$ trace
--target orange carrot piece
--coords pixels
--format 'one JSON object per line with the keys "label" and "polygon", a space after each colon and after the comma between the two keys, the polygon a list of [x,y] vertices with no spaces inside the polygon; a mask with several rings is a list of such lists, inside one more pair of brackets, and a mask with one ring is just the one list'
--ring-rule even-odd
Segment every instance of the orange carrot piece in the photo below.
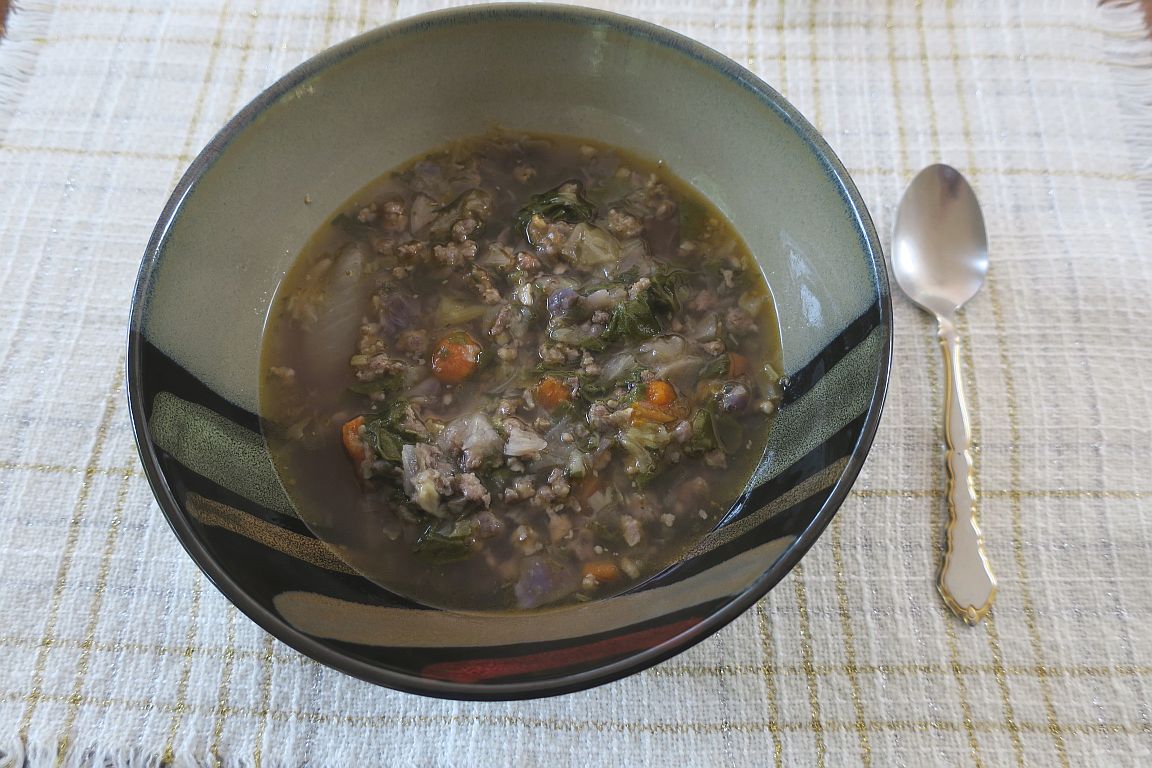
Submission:
{"label": "orange carrot piece", "polygon": [[438,380],[447,384],[459,384],[473,375],[478,367],[482,347],[466,331],[457,331],[441,339],[436,343],[432,358],[432,371]]}
{"label": "orange carrot piece", "polygon": [[677,420],[677,416],[665,409],[654,406],[648,402],[638,401],[632,405],[632,411],[630,419],[632,426],[639,426],[647,422],[652,422],[660,424],[666,424],[671,422]]}
{"label": "orange carrot piece", "polygon": [[535,390],[536,402],[547,410],[551,411],[561,404],[570,400],[571,394],[567,386],[554,376],[547,376],[540,381]]}
{"label": "orange carrot piece", "polygon": [[609,560],[598,560],[584,563],[582,567],[582,576],[586,577],[590,575],[594,577],[596,581],[603,584],[615,582],[620,578],[621,574],[619,567],[613,562]]}
{"label": "orange carrot piece", "polygon": [[366,422],[363,416],[357,416],[344,424],[341,429],[343,445],[348,456],[356,464],[362,463],[366,457],[366,448],[359,434],[360,427]]}
{"label": "orange carrot piece", "polygon": [[661,380],[655,380],[648,383],[646,389],[646,399],[648,403],[658,407],[665,407],[673,403],[677,397],[675,390],[669,382]]}
{"label": "orange carrot piece", "polygon": [[736,353],[729,353],[729,375],[733,377],[737,377],[746,373],[748,369],[748,359],[743,355]]}
{"label": "orange carrot piece", "polygon": [[602,488],[602,483],[597,475],[587,474],[577,487],[575,493],[577,500],[584,504],[588,502],[589,498]]}

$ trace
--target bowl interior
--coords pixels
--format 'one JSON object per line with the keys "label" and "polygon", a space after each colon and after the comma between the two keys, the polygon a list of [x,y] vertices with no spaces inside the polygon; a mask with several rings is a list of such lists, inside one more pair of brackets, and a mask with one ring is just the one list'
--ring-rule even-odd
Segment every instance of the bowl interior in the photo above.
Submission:
{"label": "bowl interior", "polygon": [[[592,11],[505,5],[443,12],[377,30],[330,50],[285,77],[234,119],[195,161],[160,220],[140,273],[131,335],[130,394],[141,453],[162,505],[184,545],[230,598],[279,638],[321,660],[376,682],[435,695],[490,697],[537,695],[584,687],[653,663],[715,630],[775,583],[801,555],[835,512],[869,445],[882,402],[891,334],[887,287],[875,234],[853,186],[822,140],[777,94],[720,55],[657,27]],[[712,200],[743,236],[769,280],[777,305],[789,386],[764,459],[737,509],[679,565],[636,592],[578,607],[521,616],[465,615],[421,608],[401,599],[352,573],[298,522],[275,476],[258,432],[258,364],[262,327],[277,284],[308,238],[344,200],[375,177],[427,149],[494,126],[594,138],[660,160]]]}

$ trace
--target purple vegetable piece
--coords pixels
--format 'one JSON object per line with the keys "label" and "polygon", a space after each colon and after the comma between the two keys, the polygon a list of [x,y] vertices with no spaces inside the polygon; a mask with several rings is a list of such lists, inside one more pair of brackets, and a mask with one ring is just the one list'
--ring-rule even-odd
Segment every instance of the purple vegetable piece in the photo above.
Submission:
{"label": "purple vegetable piece", "polygon": [[550,316],[555,317],[567,313],[575,303],[578,297],[577,291],[570,287],[564,287],[553,292],[547,299],[547,309]]}
{"label": "purple vegetable piece", "polygon": [[741,413],[747,408],[750,401],[750,393],[746,385],[739,382],[728,382],[722,388],[719,394],[719,407],[726,413]]}
{"label": "purple vegetable piece", "polygon": [[413,325],[419,314],[420,308],[417,301],[396,291],[386,293],[383,297],[380,314],[383,328],[389,335],[393,336],[404,330],[408,329]]}
{"label": "purple vegetable piece", "polygon": [[520,578],[515,587],[516,598],[520,608],[531,609],[552,603],[574,592],[579,587],[579,576],[575,569],[550,557],[542,556],[531,556],[522,561]]}

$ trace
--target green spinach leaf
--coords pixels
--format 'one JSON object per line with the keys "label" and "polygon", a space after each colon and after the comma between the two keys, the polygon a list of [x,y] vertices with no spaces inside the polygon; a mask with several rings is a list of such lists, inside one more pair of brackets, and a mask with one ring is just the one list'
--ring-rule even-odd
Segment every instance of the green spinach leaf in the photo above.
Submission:
{"label": "green spinach leaf", "polygon": [[519,210],[516,216],[517,226],[524,230],[533,216],[538,215],[552,221],[563,221],[573,224],[592,221],[596,214],[596,207],[585,196],[583,183],[574,179],[543,193],[532,196],[530,202]]}
{"label": "green spinach leaf", "polygon": [[701,368],[698,378],[702,381],[713,379],[724,379],[728,377],[731,366],[730,358],[726,353],[704,364]]}
{"label": "green spinach leaf", "polygon": [[648,290],[651,302],[658,312],[679,313],[681,304],[678,292],[688,285],[691,275],[687,270],[678,268],[662,266],[654,271],[650,278],[651,284]]}
{"label": "green spinach leaf", "polygon": [[454,530],[444,533],[437,530],[437,524],[431,524],[416,540],[413,550],[424,559],[435,564],[443,564],[460,561],[471,556],[473,552],[468,540],[470,533],[470,527],[466,529],[464,533],[459,533],[462,526],[457,525]]}
{"label": "green spinach leaf", "polygon": [[706,408],[702,408],[694,414],[691,421],[692,435],[685,445],[684,453],[690,456],[699,456],[716,448],[715,437],[711,412]]}
{"label": "green spinach leaf", "polygon": [[607,328],[600,338],[606,342],[621,340],[632,341],[641,341],[652,337],[661,333],[661,326],[646,295],[620,303],[614,308]]}
{"label": "green spinach leaf", "polygon": [[386,395],[394,394],[402,389],[404,385],[403,375],[398,374],[388,375],[374,381],[366,382],[358,382],[354,383],[347,388],[357,394],[368,396],[381,394]]}
{"label": "green spinach leaf", "polygon": [[376,455],[391,463],[399,463],[401,459],[401,451],[403,443],[397,435],[390,431],[386,423],[381,419],[365,422],[363,433],[367,442]]}
{"label": "green spinach leaf", "polygon": [[405,443],[411,443],[424,438],[421,434],[412,430],[409,426],[409,404],[407,400],[398,399],[388,402],[383,411],[366,415],[364,430],[365,439],[376,455],[388,462],[398,464],[401,460],[401,449]]}

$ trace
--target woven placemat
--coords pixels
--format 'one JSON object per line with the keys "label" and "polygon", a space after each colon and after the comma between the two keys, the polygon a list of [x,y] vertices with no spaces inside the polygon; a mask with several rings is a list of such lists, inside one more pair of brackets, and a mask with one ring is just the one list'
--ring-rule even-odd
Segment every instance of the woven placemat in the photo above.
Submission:
{"label": "woven placemat", "polygon": [[970,177],[985,207],[993,261],[988,285],[963,313],[965,383],[973,400],[982,520],[1002,588],[990,621],[969,630],[946,611],[934,588],[944,518],[940,364],[931,321],[901,299],[897,301],[895,363],[884,422],[863,473],[833,525],[796,570],[752,610],[703,644],[651,670],[596,690],[542,701],[483,704],[430,700],[375,688],[322,667],[274,641],[224,600],[183,553],[153,501],[135,455],[123,393],[124,340],[132,282],[152,225],[175,182],[200,147],[248,99],[300,61],[355,32],[445,3],[235,0],[24,2],[13,11],[0,51],[0,710],[0,765],[545,765],[654,764],[1139,766],[1152,764],[1152,485],[1149,463],[1152,364],[1144,330],[1152,324],[1152,50],[1136,6],[1097,8],[1087,0],[960,0],[918,4],[861,0],[739,0],[708,6],[689,0],[637,0],[596,5],[672,27],[724,52],[775,85],[819,127],[852,173],[882,233],[889,231],[898,194],[921,165],[945,160]]}

